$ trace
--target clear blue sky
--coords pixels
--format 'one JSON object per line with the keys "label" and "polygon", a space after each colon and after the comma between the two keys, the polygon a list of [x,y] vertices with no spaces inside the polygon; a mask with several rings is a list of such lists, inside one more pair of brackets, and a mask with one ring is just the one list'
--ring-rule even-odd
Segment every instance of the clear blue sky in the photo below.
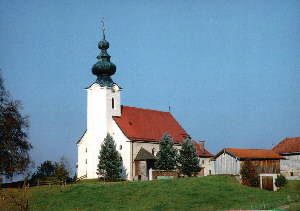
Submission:
{"label": "clear blue sky", "polygon": [[106,37],[110,44],[108,52],[118,69],[112,79],[123,88],[121,99],[124,105],[167,111],[169,105],[173,115],[195,141],[205,140],[207,149],[213,154],[225,147],[248,148],[271,148],[286,137],[300,136],[300,1],[81,1],[40,1],[2,0],[0,4],[0,63],[6,87],[10,91],[13,98],[21,100],[24,108],[23,113],[31,116],[30,140],[34,148],[30,154],[37,165],[46,160],[58,160],[61,155],[67,156],[74,168],[77,160],[77,143],[86,128],[86,93],[84,89],[97,79],[91,72],[92,65],[97,61],[96,56],[100,53],[97,44],[101,39],[101,18],[105,17]]}

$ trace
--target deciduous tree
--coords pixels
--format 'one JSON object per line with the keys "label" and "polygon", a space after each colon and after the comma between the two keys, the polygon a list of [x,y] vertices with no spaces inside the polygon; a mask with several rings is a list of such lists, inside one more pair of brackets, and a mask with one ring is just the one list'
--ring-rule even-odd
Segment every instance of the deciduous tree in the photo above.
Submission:
{"label": "deciduous tree", "polygon": [[240,173],[241,174],[242,184],[245,185],[253,187],[259,187],[260,183],[259,176],[255,167],[251,161],[251,160],[248,159],[243,162]]}
{"label": "deciduous tree", "polygon": [[48,177],[53,176],[55,169],[55,167],[53,163],[51,162],[53,161],[46,160],[48,161],[44,161],[38,168],[36,172],[36,173],[33,174],[31,179],[34,180],[42,180],[47,178]]}
{"label": "deciduous tree", "polygon": [[98,170],[97,174],[101,177],[102,177],[106,180],[113,181],[118,181],[120,177],[121,170],[122,160],[120,153],[116,150],[116,146],[115,142],[108,132],[106,137],[101,145],[100,153],[98,157],[99,159]]}
{"label": "deciduous tree", "polygon": [[70,178],[69,176],[72,172],[69,160],[66,157],[62,156],[59,162],[55,162],[54,166],[55,168],[53,176],[54,176],[59,180],[64,180],[62,181],[70,180]]}
{"label": "deciduous tree", "polygon": [[174,146],[174,144],[173,140],[169,134],[167,133],[165,133],[162,137],[159,143],[159,150],[156,155],[157,157],[156,167],[161,170],[174,170],[176,166],[176,160],[177,150]]}
{"label": "deciduous tree", "polygon": [[7,179],[11,178],[15,175],[24,173],[28,168],[30,164],[30,159],[29,152],[32,147],[28,140],[28,131],[29,127],[28,116],[24,116],[19,112],[22,108],[20,101],[12,100],[10,97],[8,92],[5,88],[3,81],[2,75],[0,69],[0,159],[0,175],[4,175]]}

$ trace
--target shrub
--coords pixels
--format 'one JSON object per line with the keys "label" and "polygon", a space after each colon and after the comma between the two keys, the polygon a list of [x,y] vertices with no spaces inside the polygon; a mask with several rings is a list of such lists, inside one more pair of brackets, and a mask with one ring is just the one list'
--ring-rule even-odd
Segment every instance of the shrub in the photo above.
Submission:
{"label": "shrub", "polygon": [[255,167],[251,161],[252,160],[245,160],[243,164],[240,172],[241,174],[242,180],[242,184],[245,185],[252,187],[259,187],[260,183],[260,181],[259,176]]}
{"label": "shrub", "polygon": [[281,175],[280,175],[275,179],[275,183],[276,187],[282,187],[286,185],[287,184],[287,180],[285,176]]}

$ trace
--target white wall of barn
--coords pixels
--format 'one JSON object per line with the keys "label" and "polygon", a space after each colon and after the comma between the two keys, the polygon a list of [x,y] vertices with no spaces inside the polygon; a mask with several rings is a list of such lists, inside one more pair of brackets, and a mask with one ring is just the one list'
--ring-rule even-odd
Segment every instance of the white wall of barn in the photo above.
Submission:
{"label": "white wall of barn", "polygon": [[240,161],[236,158],[231,155],[230,155],[224,151],[221,155],[217,157],[215,162],[216,166],[216,174],[240,174]]}

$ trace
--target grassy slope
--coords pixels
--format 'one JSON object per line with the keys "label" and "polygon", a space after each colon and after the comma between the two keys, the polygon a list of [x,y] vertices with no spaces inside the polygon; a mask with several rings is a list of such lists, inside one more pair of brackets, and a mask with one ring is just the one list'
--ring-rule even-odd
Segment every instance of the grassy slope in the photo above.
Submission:
{"label": "grassy slope", "polygon": [[286,188],[278,192],[272,192],[264,190],[242,186],[231,178],[226,176],[208,176],[208,177],[150,181],[136,182],[127,182],[103,184],[99,183],[86,183],[70,185],[65,188],[57,188],[39,187],[31,188],[30,199],[30,206],[31,210],[94,210],[98,209],[105,210],[143,210],[147,209],[164,210],[168,209],[185,210],[189,210],[202,209],[206,210],[227,209],[263,209],[263,202],[267,208],[277,207],[286,203],[287,195],[291,195],[292,199],[296,198],[297,192],[295,186],[299,186],[300,182],[291,184]]}

